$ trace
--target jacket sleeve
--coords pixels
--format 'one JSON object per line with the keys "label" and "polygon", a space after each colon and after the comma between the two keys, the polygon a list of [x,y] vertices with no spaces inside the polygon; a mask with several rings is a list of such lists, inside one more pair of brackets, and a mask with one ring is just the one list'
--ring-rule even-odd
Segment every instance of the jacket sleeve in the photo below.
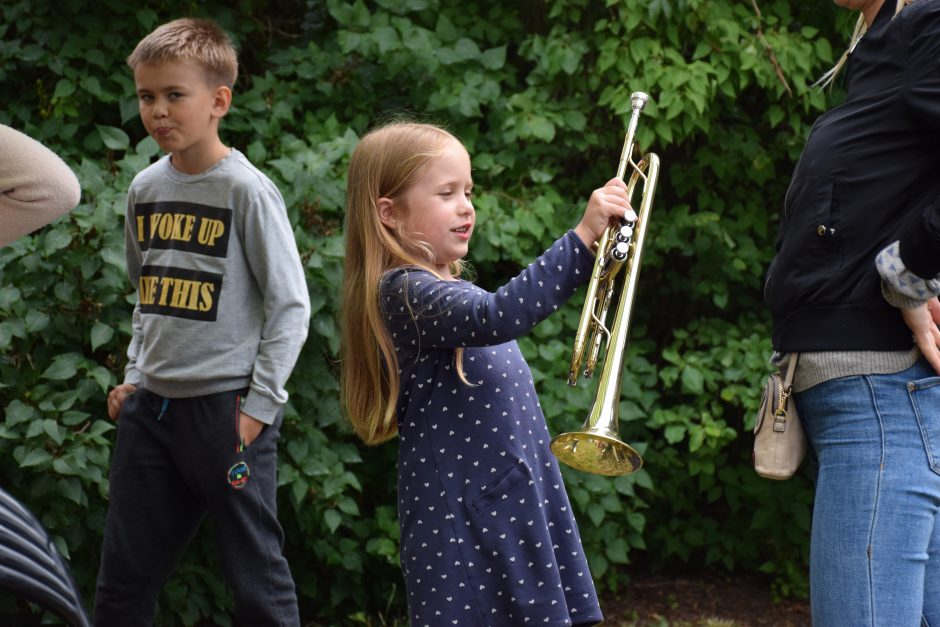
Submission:
{"label": "jacket sleeve", "polygon": [[885,299],[894,307],[906,309],[916,308],[931,298],[940,294],[940,279],[924,279],[916,275],[906,268],[899,254],[899,243],[895,241],[879,253],[876,258],[876,267],[882,279],[882,293]]}
{"label": "jacket sleeve", "polygon": [[0,246],[5,246],[19,237],[39,228],[66,213],[77,205],[80,199],[80,185],[75,175],[59,157],[39,142],[7,126],[0,125]]}
{"label": "jacket sleeve", "polygon": [[[905,65],[905,84],[903,94],[903,102],[913,121],[915,127],[933,135],[940,142],[940,2],[916,2],[904,9],[896,19],[902,20],[904,38],[908,43],[908,53]],[[923,209],[918,219],[910,221],[899,237],[900,257],[906,269],[922,279],[932,279],[940,273],[940,195]]]}
{"label": "jacket sleeve", "polygon": [[383,280],[380,292],[386,323],[396,346],[448,348],[496,345],[518,338],[552,313],[574,293],[580,285],[589,280],[594,257],[573,231],[569,232],[519,274],[492,294],[467,282],[442,280],[426,270],[400,268],[388,273]]}
{"label": "jacket sleeve", "polygon": [[245,217],[244,236],[251,271],[263,294],[265,318],[257,357],[254,364],[249,390],[242,408],[245,413],[267,424],[273,423],[278,411],[288,398],[285,386],[307,337],[310,315],[310,304],[305,275],[282,197],[271,183],[258,193]]}

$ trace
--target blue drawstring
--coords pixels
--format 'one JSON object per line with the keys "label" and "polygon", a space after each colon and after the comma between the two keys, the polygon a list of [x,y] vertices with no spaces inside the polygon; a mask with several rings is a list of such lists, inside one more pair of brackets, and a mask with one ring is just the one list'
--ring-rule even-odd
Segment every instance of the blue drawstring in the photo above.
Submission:
{"label": "blue drawstring", "polygon": [[162,402],[161,410],[156,419],[157,421],[161,420],[167,409],[169,404],[169,400],[168,398],[164,398]]}

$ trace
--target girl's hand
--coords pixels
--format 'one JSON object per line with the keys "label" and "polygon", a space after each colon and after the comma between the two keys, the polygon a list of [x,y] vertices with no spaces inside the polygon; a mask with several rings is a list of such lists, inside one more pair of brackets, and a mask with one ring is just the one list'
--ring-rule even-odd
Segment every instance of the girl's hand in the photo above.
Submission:
{"label": "girl's hand", "polygon": [[940,376],[940,334],[940,301],[935,297],[920,306],[912,309],[901,309],[903,319],[912,332],[916,343],[924,356]]}
{"label": "girl's hand", "polygon": [[575,232],[585,245],[591,249],[614,218],[626,218],[633,221],[637,218],[628,200],[626,184],[620,179],[615,177],[609,181],[601,188],[595,190],[590,197],[584,214],[579,224],[574,228]]}
{"label": "girl's hand", "polygon": [[120,384],[111,390],[108,396],[108,412],[109,416],[112,420],[117,421],[119,417],[121,408],[125,399],[136,391],[136,386],[131,384]]}

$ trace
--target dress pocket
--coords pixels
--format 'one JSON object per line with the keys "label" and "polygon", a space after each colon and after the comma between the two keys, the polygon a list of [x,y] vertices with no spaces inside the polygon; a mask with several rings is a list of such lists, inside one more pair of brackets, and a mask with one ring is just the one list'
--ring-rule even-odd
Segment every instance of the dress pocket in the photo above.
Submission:
{"label": "dress pocket", "polygon": [[940,474],[940,375],[909,382],[907,386],[910,398],[924,443],[925,449],[930,467],[935,473]]}
{"label": "dress pocket", "polygon": [[472,500],[469,505],[470,509],[479,514],[484,512],[504,502],[508,502],[519,493],[525,494],[528,490],[529,475],[522,464],[516,464],[508,469],[497,481]]}

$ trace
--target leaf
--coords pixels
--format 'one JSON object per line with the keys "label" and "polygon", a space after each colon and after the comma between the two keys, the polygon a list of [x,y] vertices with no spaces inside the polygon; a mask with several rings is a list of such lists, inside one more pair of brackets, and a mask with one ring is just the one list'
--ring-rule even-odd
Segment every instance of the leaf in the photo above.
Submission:
{"label": "leaf", "polygon": [[690,430],[689,447],[690,452],[695,452],[702,446],[705,435],[705,430],[700,427],[695,427]]}
{"label": "leaf", "polygon": [[342,519],[341,514],[334,509],[329,509],[324,512],[324,520],[331,533],[335,533],[336,529],[340,526]]}
{"label": "leaf", "polygon": [[481,65],[487,69],[492,70],[496,70],[500,69],[505,65],[507,45],[497,47],[488,49],[481,54],[480,61]]}
{"label": "leaf", "polygon": [[67,478],[58,481],[58,492],[70,500],[80,505],[84,505],[86,502],[85,492],[80,481],[75,478]]}
{"label": "leaf", "polygon": [[459,38],[454,47],[454,51],[458,59],[463,60],[474,60],[480,58],[481,52],[478,46],[473,40],[466,38]]}
{"label": "leaf", "polygon": [[114,423],[101,419],[103,420],[95,420],[92,424],[88,432],[92,436],[99,436],[116,428]]}
{"label": "leaf", "polygon": [[129,97],[127,98],[122,98],[118,101],[121,121],[122,125],[135,118],[139,115],[139,108],[138,99],[135,97]]}
{"label": "leaf", "polygon": [[25,435],[26,439],[32,439],[44,433],[44,421],[38,419],[29,423],[27,430]]}
{"label": "leaf", "polygon": [[694,367],[688,365],[683,369],[681,377],[683,389],[688,392],[694,395],[702,394],[704,390],[704,378],[700,370]]}
{"label": "leaf", "polygon": [[160,148],[152,136],[148,135],[141,140],[135,147],[135,153],[140,156],[145,157],[148,159],[152,158],[160,152]]}
{"label": "leaf", "polygon": [[88,372],[89,376],[95,380],[101,390],[105,392],[114,384],[114,378],[111,372],[102,366],[96,366]]}
{"label": "leaf", "polygon": [[94,350],[110,341],[114,334],[114,329],[110,326],[97,321],[93,326],[90,333],[91,344],[92,350]]}
{"label": "leaf", "polygon": [[127,150],[130,144],[130,140],[127,134],[122,130],[116,127],[100,125],[96,125],[98,132],[105,146],[112,150]]}
{"label": "leaf", "polygon": [[629,562],[628,554],[629,552],[629,548],[626,542],[623,538],[615,538],[606,548],[605,554],[610,561],[619,564],[625,564]]}
{"label": "leaf", "polygon": [[646,518],[642,513],[636,512],[632,512],[628,513],[626,517],[631,527],[639,533],[641,533],[645,530]]}
{"label": "leaf", "polygon": [[76,469],[73,464],[73,460],[65,457],[61,457],[53,460],[52,468],[57,473],[64,475],[72,475],[76,474]]}
{"label": "leaf", "polygon": [[26,456],[20,464],[20,468],[25,468],[35,466],[49,462],[52,458],[51,454],[42,448],[33,448]]}
{"label": "leaf", "polygon": [[12,304],[16,303],[21,298],[21,293],[19,289],[11,286],[6,286],[0,289],[0,310],[9,310]]}
{"label": "leaf", "polygon": [[60,418],[61,423],[67,426],[74,426],[80,424],[89,418],[91,414],[79,411],[71,410],[63,412]]}
{"label": "leaf", "polygon": [[46,314],[40,311],[30,310],[25,317],[26,331],[31,334],[40,332],[48,326],[49,318]]}
{"label": "leaf", "polygon": [[664,436],[667,442],[671,444],[675,444],[683,439],[686,431],[685,425],[677,425],[673,424],[666,427],[664,431]]}
{"label": "leaf", "polygon": [[360,514],[359,509],[357,503],[353,499],[349,498],[345,498],[340,500],[337,504],[339,508],[342,512],[350,515],[357,516]]}
{"label": "leaf", "polygon": [[57,356],[53,362],[40,377],[55,380],[63,380],[72,378],[77,372],[77,362],[80,357],[74,354],[66,354]]}
{"label": "leaf", "polygon": [[389,26],[384,26],[375,29],[372,33],[373,37],[378,44],[380,53],[385,53],[398,47],[398,34],[396,30]]}
{"label": "leaf", "polygon": [[144,8],[137,11],[135,15],[138,22],[143,28],[143,29],[148,31],[153,29],[159,18],[156,12],[148,8]]}
{"label": "leaf", "polygon": [[606,511],[599,503],[592,503],[587,507],[587,512],[589,517],[595,526],[600,526],[606,516]]}
{"label": "leaf", "polygon": [[55,228],[48,231],[44,239],[44,248],[47,255],[49,255],[68,246],[72,240],[71,234],[65,228]]}
{"label": "leaf", "polygon": [[21,423],[32,419],[36,414],[36,410],[31,406],[25,404],[17,399],[9,403],[6,408],[4,421],[7,426],[11,427]]}
{"label": "leaf", "polygon": [[58,425],[56,420],[52,419],[46,419],[42,421],[43,430],[50,439],[57,445],[61,445],[65,436],[64,430]]}
{"label": "leaf", "polygon": [[62,78],[57,83],[52,98],[55,100],[62,100],[74,94],[76,90],[76,85],[68,79]]}
{"label": "leaf", "polygon": [[772,127],[776,127],[784,118],[785,114],[782,108],[778,106],[774,105],[769,108],[767,112],[768,119]]}
{"label": "leaf", "polygon": [[292,496],[294,497],[294,501],[299,504],[303,502],[309,489],[309,485],[308,481],[301,477],[297,477],[292,481],[291,486]]}
{"label": "leaf", "polygon": [[555,126],[545,117],[538,115],[534,115],[529,118],[526,125],[528,132],[534,137],[549,142],[553,141],[555,134]]}

